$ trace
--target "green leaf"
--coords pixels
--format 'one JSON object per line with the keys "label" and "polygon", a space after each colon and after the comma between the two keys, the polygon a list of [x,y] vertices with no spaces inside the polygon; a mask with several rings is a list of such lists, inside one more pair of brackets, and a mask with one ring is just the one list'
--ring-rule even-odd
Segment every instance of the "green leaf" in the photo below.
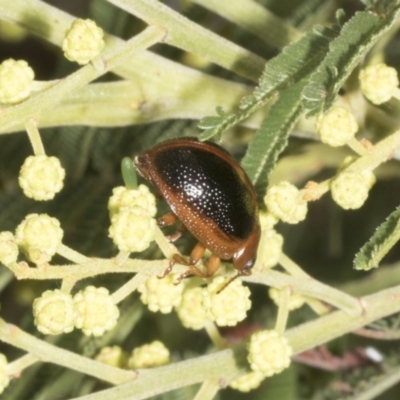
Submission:
{"label": "green leaf", "polygon": [[307,80],[303,80],[282,92],[277,102],[271,108],[267,116],[263,121],[259,129],[252,138],[247,151],[241,163],[255,187],[260,201],[264,197],[268,181],[269,175],[274,168],[279,155],[287,145],[289,136],[292,128],[300,116],[302,111],[301,100],[301,94]]}
{"label": "green leaf", "polygon": [[354,268],[358,270],[369,270],[377,267],[382,259],[396,243],[396,242],[400,240],[400,205],[377,229],[375,233],[365,245],[360,250],[357,254],[354,260]]}
{"label": "green leaf", "polygon": [[[233,114],[220,115],[219,123],[215,120],[210,120],[210,118],[219,118],[219,117],[206,117],[201,120],[198,126],[207,128],[207,130],[200,135],[200,140],[205,140],[210,138],[215,135],[219,134],[248,117],[264,105],[266,101],[273,97],[276,93],[299,81],[312,71],[321,61],[328,50],[329,44],[336,36],[336,32],[330,29],[322,27],[317,27],[314,31],[307,34],[298,41],[284,48],[280,54],[268,62],[261,77],[259,85],[251,95],[244,98],[237,113]],[[210,128],[210,121],[215,124]]]}
{"label": "green leaf", "polygon": [[330,108],[337,96],[338,92],[352,71],[369,50],[376,42],[392,25],[395,21],[400,11],[400,6],[396,5],[387,15],[382,16],[368,12],[357,12],[343,27],[339,36],[330,44],[329,52],[317,70],[311,76],[310,80],[303,93],[305,110],[309,110],[308,116],[315,115]]}

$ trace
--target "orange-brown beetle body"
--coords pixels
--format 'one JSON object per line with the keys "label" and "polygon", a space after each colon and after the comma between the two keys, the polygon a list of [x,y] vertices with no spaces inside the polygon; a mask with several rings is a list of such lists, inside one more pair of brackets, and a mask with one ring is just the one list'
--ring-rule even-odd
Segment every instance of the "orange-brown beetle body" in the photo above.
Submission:
{"label": "orange-brown beetle body", "polygon": [[[233,261],[233,266],[242,274],[248,274],[255,261],[260,234],[257,197],[253,186],[243,169],[223,148],[211,142],[201,142],[194,138],[181,138],[167,141],[153,147],[135,159],[135,165],[143,177],[151,181],[164,197],[174,214],[195,237],[199,242],[192,254],[189,265],[194,265],[203,254],[205,249],[209,249],[212,255],[209,261],[208,274],[203,274],[196,269],[191,269],[191,273],[201,276],[211,276],[218,268],[220,259]],[[176,221],[168,218],[161,221],[164,226]]]}

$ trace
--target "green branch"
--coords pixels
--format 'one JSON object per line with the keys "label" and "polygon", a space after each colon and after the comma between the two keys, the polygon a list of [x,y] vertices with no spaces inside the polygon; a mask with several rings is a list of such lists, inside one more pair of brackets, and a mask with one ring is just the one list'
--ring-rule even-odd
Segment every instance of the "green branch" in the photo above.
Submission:
{"label": "green branch", "polygon": [[[131,399],[140,400],[177,388],[215,378],[228,382],[245,373],[243,348],[239,348],[235,350],[226,350],[189,360],[180,362],[167,366],[145,371],[141,371],[137,380],[115,388],[109,389],[78,398],[80,400],[125,400]],[[327,342],[368,324],[376,320],[400,311],[400,287],[397,286],[360,299],[365,306],[365,312],[357,317],[351,316],[342,311],[337,311],[313,321],[308,322],[289,330],[284,334],[293,350],[294,355]]]}
{"label": "green branch", "polygon": [[227,0],[194,0],[194,2],[205,7],[211,11],[219,14],[230,21],[256,35],[267,43],[280,49],[282,49],[293,41],[297,41],[304,34],[285,21],[275,15],[263,6],[252,0],[237,0],[233,1]]}
{"label": "green branch", "polygon": [[133,371],[128,371],[106,365],[100,362],[95,361],[60,348],[37,338],[23,331],[14,325],[8,324],[0,318],[0,340],[4,342],[26,351],[40,359],[43,362],[49,362],[84,373],[113,384],[120,384],[134,380],[137,374]]}
{"label": "green branch", "polygon": [[204,28],[181,15],[157,0],[106,0],[111,3],[143,20],[150,25],[158,25],[164,27],[168,32],[164,42],[188,52],[197,54],[218,65],[234,72],[253,81],[257,81],[263,70],[265,62],[262,58]]}
{"label": "green branch", "polygon": [[160,41],[165,36],[165,31],[157,27],[150,27],[123,45],[117,47],[112,51],[107,53],[101,57],[104,67],[100,71],[91,64],[89,64],[69,76],[68,79],[61,80],[56,83],[42,92],[15,106],[1,110],[3,114],[0,125],[0,131],[6,130],[31,118],[39,120],[42,113],[53,108],[63,100],[68,95],[109,71],[119,64],[132,58],[134,54]]}

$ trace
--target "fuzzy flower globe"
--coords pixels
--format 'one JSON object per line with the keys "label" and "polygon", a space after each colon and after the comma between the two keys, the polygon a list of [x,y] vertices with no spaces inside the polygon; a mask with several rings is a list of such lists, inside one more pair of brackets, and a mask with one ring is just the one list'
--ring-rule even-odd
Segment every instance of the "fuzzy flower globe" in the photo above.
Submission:
{"label": "fuzzy flower globe", "polygon": [[93,286],[89,286],[77,293],[74,297],[75,308],[77,312],[77,316],[75,320],[75,325],[78,329],[82,329],[83,333],[88,336],[92,335],[96,337],[101,336],[106,332],[114,328],[119,317],[119,309],[114,303],[107,289],[103,287],[97,288]]}
{"label": "fuzzy flower globe", "polygon": [[31,156],[27,157],[20,171],[19,178],[19,184],[25,195],[38,201],[49,200],[53,199],[56,193],[58,193],[63,187],[63,183],[65,176],[65,171],[62,167],[58,158],[54,157],[50,157],[43,155]]}
{"label": "fuzzy flower globe", "polygon": [[358,125],[356,120],[352,113],[349,112],[346,108],[339,106],[334,106],[326,113],[319,116],[316,121],[316,130],[318,133],[322,142],[331,146],[336,147],[344,145],[353,139],[358,129]]}
{"label": "fuzzy flower globe", "polygon": [[199,330],[204,328],[208,320],[206,311],[203,307],[203,289],[200,287],[195,287],[183,290],[182,301],[176,308],[177,313],[184,327],[189,328],[195,330]]}
{"label": "fuzzy flower globe", "polygon": [[230,279],[220,276],[213,279],[212,281],[203,292],[203,305],[208,319],[215,322],[219,326],[234,326],[239,322],[245,319],[248,311],[251,307],[250,294],[250,290],[242,284],[242,280],[238,279],[231,282],[225,287],[225,285]]}
{"label": "fuzzy flower globe", "polygon": [[307,202],[302,199],[301,192],[292,184],[286,181],[283,181],[270,187],[267,192],[266,196],[264,197],[264,201],[270,213],[271,213],[286,223],[295,224],[305,219],[307,212]]}
{"label": "fuzzy flower globe", "polygon": [[381,64],[371,65],[361,71],[359,77],[361,89],[365,97],[369,99],[373,103],[378,105],[388,101],[394,94],[398,87],[399,83],[397,72],[394,68],[387,66],[386,64],[380,63]]}
{"label": "fuzzy flower globe", "polygon": [[16,262],[18,257],[19,252],[17,243],[14,236],[12,232],[6,231],[2,231],[4,232],[0,232],[0,262],[7,266],[12,264]]}
{"label": "fuzzy flower globe", "polygon": [[258,251],[258,256],[261,260],[261,267],[266,269],[274,267],[278,263],[280,256],[282,252],[282,248],[284,240],[282,235],[278,234],[274,229],[270,229],[263,232],[262,239],[262,247]]}
{"label": "fuzzy flower globe", "polygon": [[286,338],[280,335],[277,331],[271,330],[265,330],[257,332],[251,336],[248,346],[248,360],[251,366],[252,370],[262,373],[266,377],[280,373],[290,365],[292,352],[291,348],[288,343]]}
{"label": "fuzzy flower globe", "polygon": [[332,197],[336,203],[344,209],[357,209],[361,207],[368,197],[369,191],[375,180],[373,173],[369,171],[359,172],[343,171],[331,181],[331,191]]}
{"label": "fuzzy flower globe", "polygon": [[66,34],[62,44],[62,49],[66,58],[71,61],[74,61],[81,65],[87,64],[97,56],[99,55],[105,44],[103,38],[104,34],[102,29],[97,26],[95,22],[89,19],[85,20],[81,19],[77,19],[72,24]]}
{"label": "fuzzy flower globe", "polygon": [[0,103],[7,104],[13,104],[21,102],[30,96],[32,83],[34,79],[34,73],[31,67],[23,60],[7,59],[0,64]]}
{"label": "fuzzy flower globe", "polygon": [[152,276],[143,284],[139,286],[138,290],[141,294],[140,298],[143,303],[148,305],[149,310],[153,312],[160,312],[164,314],[170,313],[174,307],[178,307],[181,302],[184,287],[183,283],[175,284],[176,274],[170,274],[160,280],[157,276]]}
{"label": "fuzzy flower globe", "polygon": [[229,386],[232,388],[241,392],[248,392],[252,390],[257,388],[265,378],[265,376],[261,373],[257,371],[253,371],[240,377],[231,382]]}
{"label": "fuzzy flower globe", "polygon": [[63,233],[58,220],[45,214],[29,214],[16,229],[15,239],[18,245],[31,261],[39,265],[49,262],[56,252],[62,240]]}
{"label": "fuzzy flower globe", "polygon": [[132,354],[128,361],[128,369],[150,368],[159,366],[167,364],[170,362],[170,353],[163,343],[159,341],[155,341],[151,343],[141,346],[133,350]]}
{"label": "fuzzy flower globe", "polygon": [[140,252],[146,250],[154,239],[156,226],[156,222],[154,218],[150,217],[141,207],[135,206],[133,207],[125,208],[114,214],[111,221],[111,225],[109,229],[109,235],[120,251],[129,252]]}
{"label": "fuzzy flower globe", "polygon": [[96,360],[105,364],[119,368],[125,367],[126,359],[126,355],[120,346],[108,346],[101,349],[100,353],[96,356]]}
{"label": "fuzzy flower globe", "polygon": [[143,213],[150,217],[154,217],[157,211],[156,206],[156,201],[154,195],[150,193],[148,187],[144,185],[140,185],[136,190],[131,190],[121,186],[113,189],[113,194],[109,200],[108,207],[110,214],[111,218],[117,213],[121,210],[132,207],[140,207],[143,211]]}
{"label": "fuzzy flower globe", "polygon": [[[290,311],[293,310],[297,309],[303,306],[306,300],[305,297],[297,294],[291,294],[289,299],[289,303],[288,307]],[[282,297],[282,289],[270,288],[268,292],[270,297],[278,307],[281,305]]]}
{"label": "fuzzy flower globe", "polygon": [[69,293],[65,293],[58,289],[45,291],[39,298],[34,300],[33,307],[34,323],[40,332],[49,335],[56,335],[71,332],[74,328],[76,314],[72,297]]}

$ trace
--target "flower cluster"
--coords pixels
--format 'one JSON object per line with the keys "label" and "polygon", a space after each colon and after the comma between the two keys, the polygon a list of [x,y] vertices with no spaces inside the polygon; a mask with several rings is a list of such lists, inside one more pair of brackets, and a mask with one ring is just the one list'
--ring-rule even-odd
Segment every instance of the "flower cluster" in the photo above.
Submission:
{"label": "flower cluster", "polygon": [[334,106],[326,113],[319,116],[316,121],[316,129],[322,142],[331,146],[336,147],[344,145],[354,138],[354,136],[358,129],[358,125],[356,120],[352,113],[349,112],[346,108],[339,106]]}
{"label": "flower cluster", "polygon": [[81,65],[85,65],[99,55],[105,44],[103,39],[104,33],[102,29],[96,25],[95,21],[89,20],[77,19],[72,24],[66,34],[62,44],[62,49],[66,58],[71,61],[74,61]]}
{"label": "flower cluster", "polygon": [[35,300],[33,306],[34,322],[41,333],[54,335],[71,332],[75,327],[81,329],[85,335],[101,336],[107,331],[112,329],[116,325],[119,315],[118,307],[114,303],[107,289],[89,286],[76,294],[73,298],[69,293],[65,293],[60,290],[48,290]]}
{"label": "flower cluster", "polygon": [[12,104],[20,102],[24,100],[30,96],[32,83],[34,79],[34,73],[31,67],[23,60],[7,59],[0,64],[0,103],[8,104]]}
{"label": "flower cluster", "polygon": [[6,231],[2,231],[4,232],[0,232],[0,262],[7,266],[8,266],[16,262],[19,253],[17,244],[14,236],[12,232]]}
{"label": "flower cluster", "polygon": [[303,199],[300,191],[293,185],[285,181],[283,181],[278,184],[270,187],[267,192],[264,201],[270,213],[271,213],[284,222],[288,223],[295,224],[305,219],[307,212],[307,202]]}
{"label": "flower cluster", "polygon": [[239,322],[245,319],[247,312],[251,307],[250,294],[250,290],[244,286],[241,280],[237,279],[225,286],[229,282],[229,278],[225,278],[220,276],[213,279],[213,281],[207,286],[203,292],[203,306],[206,311],[207,318],[220,326],[234,326]]}
{"label": "flower cluster", "polygon": [[330,186],[332,197],[338,205],[345,209],[357,209],[361,207],[367,199],[370,189],[375,182],[375,175],[370,171],[354,172],[345,170],[345,171],[339,173],[331,182]]}
{"label": "flower cluster", "polygon": [[163,343],[159,341],[153,341],[152,343],[144,345],[134,349],[128,361],[128,368],[132,369],[149,368],[155,367],[167,364],[170,362],[170,353]]}
{"label": "flower cluster", "polygon": [[109,235],[118,247],[120,251],[131,252],[141,252],[148,248],[150,244],[154,239],[156,224],[154,217],[156,213],[155,199],[146,186],[141,185],[135,190],[130,190],[123,187],[118,187],[114,189],[108,204],[111,220],[111,225],[109,231]]}
{"label": "flower cluster", "polygon": [[378,105],[388,101],[394,94],[398,87],[399,83],[396,69],[388,66],[386,64],[380,63],[381,64],[371,65],[361,71],[359,77],[361,89],[364,95],[373,103]]}
{"label": "flower cluster", "polygon": [[41,265],[49,262],[56,252],[62,240],[63,235],[63,231],[58,220],[45,214],[29,214],[19,226],[17,227],[15,236],[17,244],[30,260],[38,265]]}
{"label": "flower cluster", "polygon": [[147,304],[150,311],[155,312],[159,311],[165,314],[170,313],[174,307],[178,306],[181,302],[183,289],[184,288],[183,283],[175,284],[176,274],[170,274],[160,280],[157,276],[151,276],[146,282],[139,286],[138,290],[141,294],[141,301],[145,304]]}
{"label": "flower cluster", "polygon": [[45,155],[40,155],[36,156],[30,156],[26,158],[19,174],[19,184],[25,195],[38,201],[49,200],[54,198],[55,194],[59,192],[63,187],[63,183],[65,176],[65,171],[62,167],[58,158],[54,157],[49,157]]}
{"label": "flower cluster", "polygon": [[127,358],[125,353],[120,346],[107,346],[102,348],[99,354],[95,358],[96,360],[105,364],[119,368],[124,368],[126,365]]}
{"label": "flower cluster", "polygon": [[272,330],[265,330],[254,333],[251,337],[248,346],[248,360],[251,366],[252,370],[262,373],[266,377],[279,373],[290,365],[292,351],[286,339],[276,331]]}

